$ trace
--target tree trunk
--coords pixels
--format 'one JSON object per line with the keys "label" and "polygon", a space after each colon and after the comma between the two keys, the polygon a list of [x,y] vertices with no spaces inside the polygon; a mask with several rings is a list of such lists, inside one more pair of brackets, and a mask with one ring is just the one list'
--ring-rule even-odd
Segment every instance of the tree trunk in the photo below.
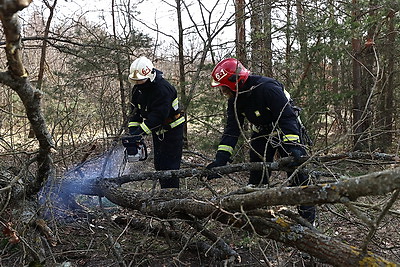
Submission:
{"label": "tree trunk", "polygon": [[251,18],[250,16],[251,36],[251,61],[249,66],[253,73],[262,74],[262,61],[263,63],[262,56],[262,51],[264,35],[262,29],[263,20],[263,16],[261,10],[262,10],[263,0],[254,0],[249,3]]}
{"label": "tree trunk", "polygon": [[297,24],[296,26],[298,34],[298,38],[300,47],[300,55],[299,53],[300,64],[302,64],[303,72],[303,80],[309,75],[309,71],[307,71],[309,63],[307,52],[308,50],[307,36],[306,31],[305,24],[304,19],[305,21],[305,15],[303,1],[301,0],[296,0],[296,8]]}
{"label": "tree trunk", "polygon": [[51,23],[54,13],[55,7],[57,3],[57,0],[55,0],[52,6],[47,2],[45,0],[45,3],[50,12],[49,16],[47,20],[44,32],[41,50],[41,54],[39,66],[38,80],[37,85],[37,89],[41,90],[42,88],[43,80],[44,76],[45,64],[46,60],[47,40],[49,33]]}
{"label": "tree trunk", "polygon": [[[38,77],[37,86],[36,86],[38,90],[42,90],[42,86],[44,77],[46,58],[47,44],[48,40],[47,40],[49,33],[51,22],[53,17],[56,4],[57,4],[57,0],[55,0],[51,6],[47,1],[43,1],[48,9],[49,9],[50,13],[46,23],[44,32],[43,37],[40,60],[39,65],[39,70]],[[35,136],[32,128],[31,126],[29,132],[28,137],[30,138],[34,138]]]}
{"label": "tree trunk", "polygon": [[245,27],[245,1],[243,0],[236,0],[235,2],[235,6],[236,14],[235,12],[236,22],[236,55],[238,60],[241,61],[244,66],[247,66],[246,44]]}
{"label": "tree trunk", "polygon": [[263,56],[264,59],[263,62],[264,63],[263,70],[264,75],[271,77],[274,77],[273,73],[272,58],[273,57],[272,50],[272,5],[273,1],[271,0],[264,0],[264,4],[263,13],[264,21],[263,26],[265,39],[264,37],[264,47],[265,45]]}
{"label": "tree trunk", "polygon": [[[338,42],[337,38],[334,33],[331,33],[330,38],[330,43],[333,54],[331,58],[332,62],[332,80],[331,85],[333,94],[339,95],[342,91],[339,86],[340,76],[339,66],[340,52],[336,45]],[[345,104],[341,101],[336,101],[332,103],[334,107],[335,115],[338,122],[338,131],[341,133],[346,130],[346,126],[345,121],[343,114],[345,114],[343,110]],[[336,1],[330,0],[329,4],[330,8],[330,23],[334,25],[338,24],[334,15],[335,9],[334,5]]]}
{"label": "tree trunk", "polygon": [[292,65],[291,54],[291,38],[292,34],[291,27],[291,0],[287,0],[286,3],[286,18],[285,35],[286,39],[285,54],[285,77],[286,79],[285,84],[287,88],[290,88],[292,85],[291,69]]}
{"label": "tree trunk", "polygon": [[30,122],[35,135],[39,143],[39,152],[36,158],[38,165],[36,176],[34,180],[26,187],[28,197],[38,192],[53,170],[52,165],[51,150],[54,146],[52,138],[47,128],[46,123],[41,110],[41,104],[42,92],[34,88],[27,79],[27,74],[21,58],[21,28],[17,12],[23,9],[29,5],[30,1],[17,1],[8,5],[0,7],[0,16],[6,37],[6,51],[7,61],[9,68],[8,72],[0,73],[0,83],[9,86],[18,94],[24,105],[27,116]]}
{"label": "tree trunk", "polygon": [[383,139],[387,148],[391,147],[392,141],[392,132],[393,128],[394,112],[394,90],[396,85],[394,81],[395,65],[395,59],[396,57],[395,50],[391,48],[395,45],[398,32],[395,28],[396,22],[396,14],[397,14],[394,10],[390,10],[388,15],[389,21],[389,25],[388,42],[389,46],[387,50],[388,56],[387,76],[388,78],[387,90],[385,96],[385,111],[381,114],[385,114],[384,127],[385,133],[384,131]]}
{"label": "tree trunk", "polygon": [[395,85],[394,81],[395,63],[396,54],[394,49],[397,32],[395,29],[396,12],[394,10],[390,10],[387,17],[388,19],[388,25],[387,42],[385,46],[385,50],[383,52],[387,61],[387,67],[385,68],[383,81],[378,84],[381,88],[378,109],[377,120],[378,136],[376,139],[376,144],[377,148],[384,152],[390,148],[393,142],[393,138],[394,108],[394,91]]}
{"label": "tree trunk", "polygon": [[[118,79],[119,83],[120,98],[121,104],[121,112],[123,117],[123,121],[124,123],[123,127],[126,127],[128,120],[128,115],[126,102],[126,98],[124,85],[123,76],[120,59],[119,52],[117,54],[117,59],[116,63]],[[114,11],[115,5],[115,0],[112,0],[112,21],[113,37],[116,45],[118,44],[116,28],[115,17],[115,9]]]}
{"label": "tree trunk", "polygon": [[255,1],[252,1],[249,3],[251,12],[251,19],[250,23],[251,27],[251,61],[249,66],[253,73],[267,76],[272,77],[272,48],[271,25],[271,11],[272,13],[271,2],[268,0],[259,0]]}
{"label": "tree trunk", "polygon": [[376,13],[375,8],[377,4],[375,0],[370,0],[369,4],[368,21],[372,22],[370,27],[368,29],[365,43],[362,49],[362,58],[361,58],[363,65],[361,69],[361,104],[363,105],[362,120],[362,139],[361,143],[363,148],[369,150],[371,149],[372,141],[371,137],[372,133],[372,113],[374,109],[371,106],[372,102],[372,98],[376,93],[376,89],[378,76],[375,70],[375,50],[374,45],[370,45],[371,42],[374,43],[376,31]]}
{"label": "tree trunk", "polygon": [[[178,51],[179,73],[179,89],[181,101],[180,104],[182,105],[181,108],[185,111],[186,107],[183,105],[188,102],[187,101],[186,89],[185,66],[184,55],[184,51],[183,47],[184,43],[184,34],[182,18],[181,7],[181,1],[183,0],[176,0],[177,7],[176,5],[177,12],[178,32],[179,39],[178,42]],[[188,141],[187,124],[185,124],[184,127],[184,147],[188,149]],[[187,121],[187,116],[186,112],[185,112],[185,117]]]}
{"label": "tree trunk", "polygon": [[[361,38],[356,28],[357,27],[353,28],[352,47],[353,54],[352,64],[353,68],[352,73],[353,76],[352,81],[353,89],[354,93],[353,98],[353,108],[352,121],[353,133],[354,135],[353,140],[354,150],[358,150],[363,151],[366,149],[365,140],[363,140],[365,131],[364,112],[365,104],[363,100],[365,95],[362,95],[362,85],[361,81],[362,77],[361,64]],[[358,0],[352,0],[352,13],[354,24],[360,23],[359,19],[360,11],[359,4]]]}

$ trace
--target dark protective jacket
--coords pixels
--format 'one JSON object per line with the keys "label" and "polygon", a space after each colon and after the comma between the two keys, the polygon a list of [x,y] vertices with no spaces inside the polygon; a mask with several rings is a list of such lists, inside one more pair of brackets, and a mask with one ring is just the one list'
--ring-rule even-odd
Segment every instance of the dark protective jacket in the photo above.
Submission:
{"label": "dark protective jacket", "polygon": [[261,130],[267,134],[273,131],[278,132],[283,141],[299,142],[299,137],[300,131],[297,117],[281,83],[274,79],[267,77],[255,75],[250,75],[242,87],[237,97],[233,97],[228,100],[227,115],[227,123],[217,151],[228,151],[231,155],[240,135],[240,128],[243,123],[245,117],[252,124],[255,131]]}
{"label": "dark protective jacket", "polygon": [[171,129],[184,122],[184,117],[179,116],[181,111],[179,105],[176,89],[166,80],[162,76],[162,72],[156,69],[156,79],[151,83],[149,79],[146,83],[139,85],[134,85],[133,90],[131,103],[132,115],[130,118],[128,127],[131,129],[134,128],[134,132],[130,131],[131,133],[136,135],[141,134],[160,133],[160,130],[165,129]]}

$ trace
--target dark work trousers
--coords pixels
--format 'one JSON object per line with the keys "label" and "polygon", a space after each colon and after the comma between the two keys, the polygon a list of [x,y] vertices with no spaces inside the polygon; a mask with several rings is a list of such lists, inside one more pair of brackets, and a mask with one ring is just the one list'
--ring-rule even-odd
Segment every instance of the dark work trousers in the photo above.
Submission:
{"label": "dark work trousers", "polygon": [[[180,169],[183,145],[183,128],[184,130],[183,123],[176,127],[162,134],[158,135],[154,133],[152,136],[153,140],[154,158],[154,166],[156,171],[163,170],[176,170]],[[161,188],[179,188],[179,178],[175,178],[163,179],[159,180]]]}
{"label": "dark work trousers", "polygon": [[[279,154],[282,157],[287,157],[290,152],[290,145],[281,145],[276,137],[271,137],[267,134],[253,132],[251,141],[250,158],[250,162],[261,162],[262,160],[257,153],[265,157],[267,162],[273,162],[275,153],[276,153],[277,149]],[[269,184],[269,178],[271,171],[266,172],[264,171],[251,171],[250,174],[249,184],[258,185]],[[315,221],[315,215],[316,211],[315,206],[310,206],[300,205],[298,208],[299,215],[311,222],[311,223]],[[306,185],[310,183],[308,175],[300,171],[289,181],[291,186],[297,186]],[[296,148],[300,148],[304,154],[301,155],[307,155],[307,153],[303,147],[299,146]],[[291,176],[292,172],[287,172],[287,177]]]}

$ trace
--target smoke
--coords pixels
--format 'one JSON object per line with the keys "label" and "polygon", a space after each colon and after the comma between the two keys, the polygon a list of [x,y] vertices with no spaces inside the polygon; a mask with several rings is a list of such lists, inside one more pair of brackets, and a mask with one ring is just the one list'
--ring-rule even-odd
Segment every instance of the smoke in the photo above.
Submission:
{"label": "smoke", "polygon": [[90,159],[73,167],[63,175],[63,179],[76,179],[78,176],[82,179],[91,179],[108,177],[109,178],[118,176],[124,173],[126,165],[125,156],[124,157],[125,148],[121,145],[116,145],[109,150],[100,155]]}
{"label": "smoke", "polygon": [[[125,148],[120,144],[114,146],[109,150],[84,162],[72,167],[60,177],[53,177],[49,178],[39,195],[39,202],[42,209],[42,213],[45,218],[51,218],[64,219],[76,216],[82,213],[86,214],[88,209],[98,205],[98,198],[93,196],[79,195],[71,192],[79,192],[83,193],[92,191],[90,188],[97,179],[117,177],[138,170],[138,167],[132,164],[127,164],[125,156]],[[108,206],[113,204],[104,198]]]}

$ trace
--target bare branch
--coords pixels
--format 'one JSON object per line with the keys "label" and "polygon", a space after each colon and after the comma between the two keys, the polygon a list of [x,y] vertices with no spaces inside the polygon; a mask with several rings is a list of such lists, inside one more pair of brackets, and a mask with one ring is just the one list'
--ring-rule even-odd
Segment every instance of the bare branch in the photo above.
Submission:
{"label": "bare branch", "polygon": [[21,0],[17,1],[2,1],[2,5],[0,5],[0,16],[6,37],[6,49],[7,61],[9,68],[8,72],[0,73],[0,82],[10,87],[18,94],[24,105],[26,113],[36,137],[40,145],[39,152],[36,158],[38,163],[37,177],[31,184],[27,186],[27,192],[28,196],[37,193],[49,175],[52,169],[52,160],[50,154],[50,150],[54,147],[51,136],[48,131],[41,109],[41,102],[42,92],[32,87],[30,83],[26,78],[28,75],[23,65],[21,58],[21,29],[18,17],[17,11],[21,10],[30,4],[31,0]]}

